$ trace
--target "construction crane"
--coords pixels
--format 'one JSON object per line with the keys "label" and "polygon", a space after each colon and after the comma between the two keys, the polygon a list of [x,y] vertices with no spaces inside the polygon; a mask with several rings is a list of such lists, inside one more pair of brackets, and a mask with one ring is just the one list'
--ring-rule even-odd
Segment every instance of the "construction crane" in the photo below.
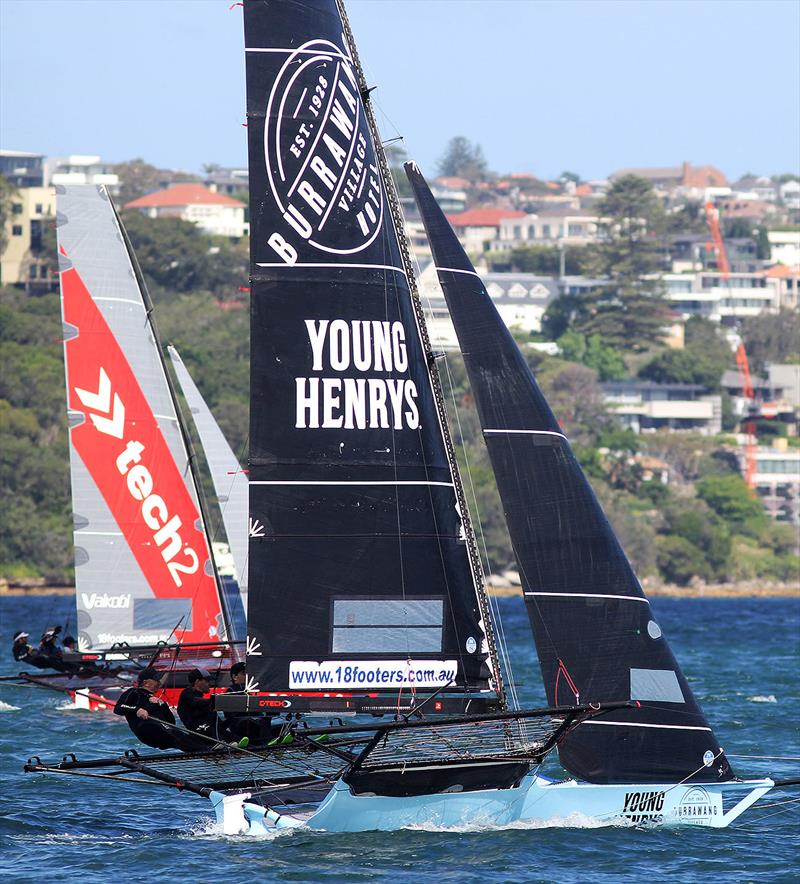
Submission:
{"label": "construction crane", "polygon": [[710,231],[713,243],[713,247],[716,252],[717,258],[717,265],[721,273],[723,279],[727,280],[730,272],[730,268],[721,232],[719,221],[720,218],[719,211],[712,202],[706,202],[704,206],[705,210],[707,223]]}
{"label": "construction crane", "polygon": [[[757,468],[757,446],[755,432],[755,423],[751,418],[743,422],[743,429],[746,435],[745,452],[745,482],[752,490],[755,486],[755,476]],[[743,341],[737,347],[735,357],[740,375],[743,396],[751,404],[751,412],[755,397],[746,351]]]}

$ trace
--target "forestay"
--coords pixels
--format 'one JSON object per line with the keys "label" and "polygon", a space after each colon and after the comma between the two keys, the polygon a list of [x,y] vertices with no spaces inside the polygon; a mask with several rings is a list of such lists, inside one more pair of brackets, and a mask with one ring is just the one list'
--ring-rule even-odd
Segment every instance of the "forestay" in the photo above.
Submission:
{"label": "forestay", "polygon": [[350,692],[451,688],[487,690],[490,654],[476,566],[468,550],[466,521],[459,512],[455,471],[449,456],[431,373],[432,357],[423,342],[379,156],[362,97],[363,87],[335,1],[278,4],[252,2],[245,4],[251,236],[251,390],[249,632],[248,670],[251,691]]}
{"label": "forestay", "polygon": [[406,169],[417,199],[471,384],[519,568],[549,703],[640,701],[641,708],[621,711],[581,725],[558,745],[562,763],[572,773],[591,782],[725,781],[734,776],[665,639],[640,585],[566,439],[525,360],[417,168],[409,163]]}
{"label": "forestay", "polygon": [[72,487],[79,641],[82,647],[108,646],[116,642],[152,643],[169,639],[201,642],[225,637],[225,623],[196,492],[178,418],[145,299],[120,221],[103,187],[57,187],[57,217]]}

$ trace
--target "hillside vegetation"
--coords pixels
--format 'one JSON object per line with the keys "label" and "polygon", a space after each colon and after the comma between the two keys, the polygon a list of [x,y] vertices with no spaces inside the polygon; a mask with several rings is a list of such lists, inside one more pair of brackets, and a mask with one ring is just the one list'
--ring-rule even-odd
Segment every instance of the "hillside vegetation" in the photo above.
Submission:
{"label": "hillside vegetation", "polygon": [[[640,576],[651,575],[682,584],[697,576],[707,581],[757,579],[789,580],[797,576],[798,557],[792,553],[793,531],[770,521],[741,478],[731,448],[724,440],[677,433],[660,433],[644,437],[620,429],[604,407],[597,374],[623,375],[632,371],[619,347],[607,346],[593,324],[565,328],[562,353],[570,359],[528,354],[531,364]],[[4,505],[0,511],[0,577],[41,576],[52,582],[70,581],[72,574],[72,542],[60,312],[57,294],[33,296],[7,288],[0,290],[0,468]],[[134,213],[124,218],[156,306],[156,317],[163,340],[177,347],[235,451],[246,461],[248,413],[248,361],[247,245],[215,241],[179,219],[150,220]],[[442,370],[445,390],[455,408],[451,409],[454,437],[463,441],[460,456],[475,520],[479,519],[491,569],[502,570],[514,562],[500,505],[460,356],[450,354]],[[729,356],[708,336],[709,329],[696,323],[694,338],[690,327],[684,354],[655,349],[637,357],[641,374],[654,378],[670,377],[712,384]],[[638,452],[656,457],[670,465],[670,485],[650,477],[634,457]],[[770,336],[759,326],[759,339],[768,349]]]}

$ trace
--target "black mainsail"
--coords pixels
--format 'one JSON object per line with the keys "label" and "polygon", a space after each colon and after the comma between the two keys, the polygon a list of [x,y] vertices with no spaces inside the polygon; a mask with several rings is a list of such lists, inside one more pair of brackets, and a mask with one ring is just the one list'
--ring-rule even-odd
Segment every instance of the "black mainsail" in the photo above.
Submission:
{"label": "black mainsail", "polygon": [[405,166],[418,203],[471,384],[518,564],[549,703],[637,700],[642,706],[585,722],[563,740],[558,749],[563,765],[572,773],[591,782],[723,781],[734,776],[656,621],[644,593],[560,427],[517,346],[418,169],[412,163]]}
{"label": "black mainsail", "polygon": [[433,361],[412,293],[410,260],[397,231],[399,217],[388,171],[365,98],[367,94],[344,16],[334,0],[278,4],[252,1],[244,5],[251,216],[251,348],[249,612],[248,667],[250,691],[335,696],[423,691],[502,692],[480,573],[441,406]]}

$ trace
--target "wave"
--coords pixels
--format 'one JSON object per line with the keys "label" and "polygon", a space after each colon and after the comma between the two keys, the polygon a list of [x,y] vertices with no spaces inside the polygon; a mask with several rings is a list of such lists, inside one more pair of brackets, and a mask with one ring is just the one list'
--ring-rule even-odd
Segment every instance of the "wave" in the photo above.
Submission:
{"label": "wave", "polygon": [[592,829],[608,827],[620,827],[627,828],[631,826],[629,821],[617,817],[606,820],[590,817],[578,812],[575,812],[566,816],[549,818],[544,820],[517,820],[502,824],[487,819],[449,826],[423,822],[403,827],[409,831],[418,831],[442,833],[469,833],[514,830],[529,830],[553,828],[571,828]]}
{"label": "wave", "polygon": [[769,695],[758,695],[747,698],[749,702],[758,703],[777,703],[778,701],[774,693]]}
{"label": "wave", "polygon": [[8,712],[19,711],[21,707],[13,705],[0,701],[0,712]]}

